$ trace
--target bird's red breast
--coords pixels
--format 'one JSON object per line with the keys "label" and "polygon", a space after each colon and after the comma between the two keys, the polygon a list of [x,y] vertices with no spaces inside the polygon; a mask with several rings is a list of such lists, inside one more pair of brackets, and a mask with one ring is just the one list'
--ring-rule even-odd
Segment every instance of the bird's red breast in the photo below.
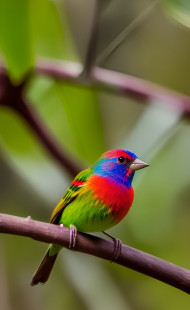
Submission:
{"label": "bird's red breast", "polygon": [[93,175],[89,178],[88,183],[88,187],[93,190],[95,198],[99,200],[102,204],[102,208],[106,207],[105,206],[110,208],[109,214],[110,212],[116,221],[116,223],[120,222],[125,216],[128,212],[132,204],[134,196],[134,192],[132,186],[128,188],[128,187],[118,184],[118,182],[114,182],[114,181],[107,178],[96,175]]}

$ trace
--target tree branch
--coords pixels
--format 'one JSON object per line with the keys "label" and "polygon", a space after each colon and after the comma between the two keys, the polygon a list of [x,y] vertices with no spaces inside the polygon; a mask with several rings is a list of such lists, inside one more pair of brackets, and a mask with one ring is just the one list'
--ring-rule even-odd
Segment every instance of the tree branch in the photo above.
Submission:
{"label": "tree branch", "polygon": [[56,161],[60,163],[63,168],[66,168],[69,173],[74,177],[82,168],[75,164],[75,160],[70,158],[66,150],[60,147],[59,143],[56,139],[52,134],[46,125],[37,113],[34,108],[28,102],[23,93],[24,91],[24,87],[27,81],[27,79],[19,85],[13,85],[8,76],[7,75],[5,70],[1,69],[0,72],[0,85],[1,83],[0,92],[0,105],[8,106],[22,116],[22,117],[27,123],[35,134],[37,138],[41,141],[41,143],[46,149],[56,160]]}
{"label": "tree branch", "polygon": [[70,157],[67,153],[67,151],[62,148],[57,140],[52,134],[50,131],[36,112],[30,104],[24,98],[20,98],[19,104],[15,109],[16,111],[20,113],[20,114],[29,125],[32,130],[36,135],[39,140],[40,140],[42,144],[47,150],[56,160],[56,161],[60,163],[63,168],[67,169],[67,170],[71,175],[75,177],[77,173],[81,170],[81,167],[75,163],[76,161]]}
{"label": "tree branch", "polygon": [[91,29],[90,38],[88,43],[86,55],[84,63],[83,71],[80,77],[88,80],[91,75],[91,70],[92,72],[95,63],[97,42],[98,34],[98,27],[100,11],[100,0],[96,0],[98,1],[95,1],[94,6],[92,22]]}
{"label": "tree branch", "polygon": [[[190,117],[190,98],[187,96],[142,79],[118,72],[98,67],[94,67],[91,71],[91,75],[88,84],[102,90],[111,92],[137,99],[141,102],[148,103],[154,99],[161,101],[173,108],[177,109],[186,116]],[[36,72],[47,75],[59,80],[71,82],[80,85],[85,85],[84,79],[80,78],[83,69],[81,64],[75,62],[54,60],[46,59],[41,58],[39,62],[36,65]]]}
{"label": "tree branch", "polygon": [[[190,294],[190,271],[161,259],[146,253],[125,245],[122,245],[122,253],[115,263],[119,264],[154,278],[177,288],[189,294]],[[23,236],[47,243],[55,243],[63,246],[69,248],[70,229],[52,224],[32,220],[30,217],[24,218],[4,214],[0,213],[0,233],[4,233]],[[107,240],[87,234],[82,233],[78,233],[75,251],[81,252],[99,257],[107,260],[111,259],[113,253],[114,245],[112,241]]]}

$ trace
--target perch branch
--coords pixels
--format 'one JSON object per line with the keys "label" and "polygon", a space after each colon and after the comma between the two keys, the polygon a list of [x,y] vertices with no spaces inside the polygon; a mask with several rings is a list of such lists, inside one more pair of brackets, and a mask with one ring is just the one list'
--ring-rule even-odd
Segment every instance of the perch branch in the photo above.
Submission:
{"label": "perch branch", "polygon": [[[133,248],[122,244],[122,252],[116,263],[134,270],[154,278],[177,288],[189,294],[190,294],[190,271],[178,266],[159,258]],[[0,213],[0,233],[4,233],[28,237],[42,242],[51,243],[56,243],[69,249],[69,244],[70,232],[68,228],[60,227],[57,225],[41,222],[32,220],[30,217],[24,218],[3,214]],[[100,258],[108,260],[112,257],[114,245],[112,241],[107,240],[87,234],[82,233],[78,233],[75,251],[77,251],[96,256]]]}
{"label": "perch branch", "polygon": [[[91,71],[91,75],[88,81],[88,85],[90,85],[102,90],[112,92],[131,97],[132,98],[137,99],[141,102],[148,103],[152,100],[157,100],[169,105],[169,106],[179,110],[183,115],[190,116],[190,98],[187,96],[142,79],[122,73],[98,67],[94,67]],[[84,79],[80,78],[83,69],[81,64],[75,62],[54,60],[45,59],[41,58],[39,62],[36,65],[36,72],[42,74],[47,75],[59,80],[66,81],[74,83],[78,85],[85,85]]]}

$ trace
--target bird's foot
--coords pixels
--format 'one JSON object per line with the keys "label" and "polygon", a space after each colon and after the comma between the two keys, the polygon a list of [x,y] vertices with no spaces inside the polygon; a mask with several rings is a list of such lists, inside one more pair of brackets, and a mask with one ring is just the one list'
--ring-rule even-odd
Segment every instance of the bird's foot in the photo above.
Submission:
{"label": "bird's foot", "polygon": [[114,250],[111,260],[111,262],[116,261],[121,254],[122,247],[122,243],[120,239],[118,239],[103,231],[102,232],[114,241]]}
{"label": "bird's foot", "polygon": [[76,243],[77,235],[77,230],[75,226],[71,224],[70,227],[70,238],[69,247],[70,249],[75,247]]}
{"label": "bird's foot", "polygon": [[[75,247],[76,243],[77,234],[77,230],[75,226],[71,224],[70,227],[70,236],[69,247],[70,249]],[[62,223],[58,226],[62,227],[65,227],[63,223]]]}

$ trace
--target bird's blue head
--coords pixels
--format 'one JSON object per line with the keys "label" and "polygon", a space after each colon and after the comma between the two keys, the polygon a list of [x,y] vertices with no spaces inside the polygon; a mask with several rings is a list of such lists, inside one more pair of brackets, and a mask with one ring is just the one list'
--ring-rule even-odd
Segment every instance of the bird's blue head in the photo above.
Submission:
{"label": "bird's blue head", "polygon": [[94,174],[96,174],[103,177],[106,177],[125,186],[130,187],[136,170],[139,170],[149,165],[137,158],[137,156],[133,153],[129,151],[125,150],[114,149],[103,154],[100,158],[93,166]]}

